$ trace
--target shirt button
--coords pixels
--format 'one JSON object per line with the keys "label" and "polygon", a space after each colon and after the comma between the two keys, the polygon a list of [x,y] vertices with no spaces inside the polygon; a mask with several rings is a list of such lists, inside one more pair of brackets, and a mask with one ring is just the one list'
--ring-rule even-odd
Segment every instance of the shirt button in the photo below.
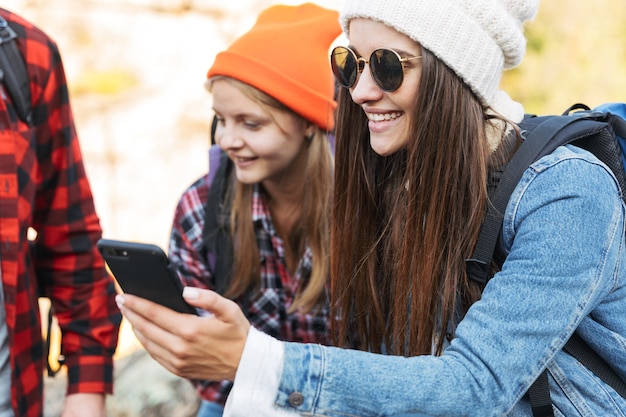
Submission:
{"label": "shirt button", "polygon": [[294,392],[290,394],[288,399],[289,403],[292,407],[296,408],[302,405],[304,401],[304,395],[299,392]]}

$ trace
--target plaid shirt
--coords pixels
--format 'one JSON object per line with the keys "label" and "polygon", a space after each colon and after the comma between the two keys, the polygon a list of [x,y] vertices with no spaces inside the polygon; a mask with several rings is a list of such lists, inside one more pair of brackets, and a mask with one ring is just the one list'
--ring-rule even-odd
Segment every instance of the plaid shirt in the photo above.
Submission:
{"label": "plaid shirt", "polygon": [[[299,283],[310,276],[311,268],[311,251],[307,248],[293,276],[287,271],[284,244],[274,228],[267,202],[257,185],[253,191],[252,214],[261,260],[261,289],[248,302],[247,316],[254,327],[281,340],[309,343],[318,343],[329,344],[331,340],[328,331],[328,306],[326,305],[314,314],[286,313],[294,299]],[[184,285],[206,288],[212,288],[213,278],[208,266],[208,255],[203,243],[202,235],[204,226],[205,204],[209,191],[209,178],[208,174],[195,182],[183,195],[176,209],[170,242],[169,255],[172,261],[177,267]],[[202,398],[207,401],[224,404],[232,386],[231,382],[194,381]],[[238,299],[239,306],[245,305],[242,300]]]}
{"label": "plaid shirt", "polygon": [[[0,13],[18,34],[18,46],[27,63],[33,107],[33,128],[19,121],[3,87],[0,103],[0,258],[10,353],[12,402],[16,416],[43,416],[42,407],[44,351],[37,295],[42,292],[49,296],[63,335],[62,352],[65,356],[68,373],[68,393],[86,392],[112,393],[113,354],[116,347],[121,316],[114,302],[115,287],[94,244],[101,236],[99,220],[94,210],[91,191],[87,180],[71,112],[64,72],[57,45],[41,31],[23,19],[1,8]],[[38,232],[30,250],[27,235],[29,227]]]}

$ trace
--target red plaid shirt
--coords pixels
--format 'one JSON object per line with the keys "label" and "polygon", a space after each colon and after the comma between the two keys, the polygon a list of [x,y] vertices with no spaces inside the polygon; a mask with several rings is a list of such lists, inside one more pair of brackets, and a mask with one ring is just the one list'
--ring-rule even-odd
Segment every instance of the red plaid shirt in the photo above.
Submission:
{"label": "red plaid shirt", "polygon": [[[311,252],[308,248],[300,260],[295,274],[291,275],[286,266],[284,243],[275,230],[267,201],[257,184],[254,191],[252,205],[252,214],[261,260],[261,290],[245,303],[241,299],[237,300],[240,306],[247,306],[246,314],[251,324],[256,328],[280,340],[327,344],[331,342],[328,329],[328,306],[326,305],[311,313],[287,312],[293,301],[301,281],[309,278],[311,270]],[[178,270],[184,285],[208,288],[213,288],[213,277],[209,267],[208,254],[203,242],[203,233],[205,213],[205,203],[209,193],[209,174],[198,180],[183,194],[175,213],[169,249],[169,257]],[[232,386],[228,381],[211,382],[207,381],[194,381],[201,396],[205,400],[223,405]]]}
{"label": "red plaid shirt", "polygon": [[[56,44],[41,31],[15,14],[0,9],[0,13],[18,34],[18,46],[27,63],[33,107],[33,128],[18,120],[3,86],[0,104],[0,256],[10,353],[12,402],[16,416],[43,416],[42,407],[44,353],[37,293],[43,292],[50,297],[63,335],[62,352],[65,356],[68,373],[68,393],[86,392],[112,393],[113,354],[116,347],[121,316],[114,302],[115,288],[95,245],[101,233],[75,130],[62,63]],[[30,250],[26,234],[29,226],[37,232],[37,238]],[[38,281],[45,284],[39,289]]]}

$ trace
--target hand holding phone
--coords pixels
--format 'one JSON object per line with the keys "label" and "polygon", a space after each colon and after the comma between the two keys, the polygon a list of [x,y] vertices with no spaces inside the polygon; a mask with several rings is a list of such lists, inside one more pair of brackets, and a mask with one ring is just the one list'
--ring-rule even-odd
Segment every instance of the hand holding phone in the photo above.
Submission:
{"label": "hand holding phone", "polygon": [[197,315],[196,309],[188,304],[182,296],[182,284],[174,267],[167,256],[161,248],[152,244],[105,239],[100,239],[97,244],[99,250],[118,284],[125,293],[132,294],[155,302],[178,312]]}

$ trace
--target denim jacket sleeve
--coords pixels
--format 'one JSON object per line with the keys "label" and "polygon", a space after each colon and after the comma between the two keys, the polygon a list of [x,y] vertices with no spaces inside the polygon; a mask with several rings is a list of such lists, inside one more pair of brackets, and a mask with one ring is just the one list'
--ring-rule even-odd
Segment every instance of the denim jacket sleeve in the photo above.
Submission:
{"label": "denim jacket sleeve", "polygon": [[626,401],[560,350],[577,327],[583,338],[597,337],[593,347],[612,362],[617,362],[620,373],[625,376],[626,323],[622,315],[626,308],[624,229],[624,205],[615,179],[601,163],[587,152],[568,145],[543,158],[526,171],[507,207],[503,232],[504,243],[509,254],[502,270],[486,286],[482,299],[474,304],[458,326],[455,338],[441,356],[397,357],[312,345],[286,343],[284,366],[275,405],[307,415],[332,416],[388,416],[396,414],[474,416],[531,415],[523,395],[544,368],[549,367],[551,388],[557,415],[617,415],[616,410],[626,411]]}

